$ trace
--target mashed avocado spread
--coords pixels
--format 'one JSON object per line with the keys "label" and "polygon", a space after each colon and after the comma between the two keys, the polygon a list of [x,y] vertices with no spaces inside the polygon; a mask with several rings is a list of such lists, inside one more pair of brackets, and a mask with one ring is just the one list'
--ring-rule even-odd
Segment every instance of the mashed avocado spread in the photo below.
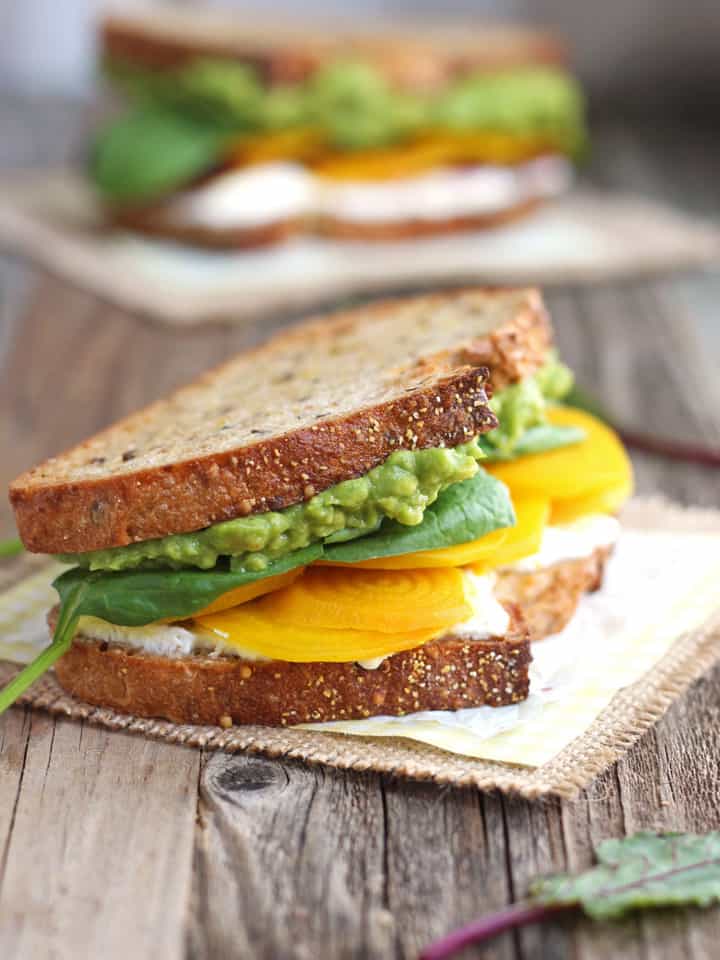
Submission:
{"label": "mashed avocado spread", "polygon": [[363,476],[336,484],[306,501],[286,508],[221,522],[199,531],[172,535],[115,548],[61,556],[61,560],[94,570],[120,571],[140,568],[214,568],[219,557],[231,557],[231,569],[261,572],[273,561],[318,541],[333,543],[354,539],[377,530],[385,518],[407,526],[420,525],[426,508],[448,487],[473,477],[480,468],[477,461],[493,454],[493,448],[506,456],[526,430],[545,422],[546,401],[562,398],[572,386],[572,373],[551,353],[547,363],[533,376],[496,394],[490,402],[500,421],[500,428],[482,436],[483,449],[477,439],[456,447],[395,451],[382,463]]}
{"label": "mashed avocado spread", "polygon": [[574,383],[573,374],[567,366],[559,362],[555,351],[551,351],[546,364],[533,375],[498,392],[491,400],[489,405],[498,418],[500,428],[483,435],[483,446],[489,456],[493,456],[493,449],[505,457],[511,454],[521,437],[530,429],[546,422],[545,412],[548,402],[560,400],[568,394]]}
{"label": "mashed avocado spread", "polygon": [[396,450],[384,462],[361,477],[341,482],[306,501],[278,511],[272,511],[222,522],[197,532],[172,535],[125,546],[78,555],[66,555],[61,559],[97,570],[124,570],[155,565],[176,568],[191,566],[209,569],[215,566],[219,556],[231,556],[233,570],[262,571],[270,562],[317,541],[338,542],[355,538],[376,530],[385,517],[406,525],[416,525],[422,521],[425,508],[435,501],[439,493],[451,485],[473,477],[479,469],[477,462],[483,455],[475,440],[451,449]]}

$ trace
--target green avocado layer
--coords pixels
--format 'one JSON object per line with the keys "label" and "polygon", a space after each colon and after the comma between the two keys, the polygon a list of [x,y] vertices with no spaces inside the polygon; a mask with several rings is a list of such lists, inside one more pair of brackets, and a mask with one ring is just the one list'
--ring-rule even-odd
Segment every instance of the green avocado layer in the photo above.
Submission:
{"label": "green avocado layer", "polygon": [[534,67],[471,75],[456,81],[438,93],[419,95],[393,89],[378,70],[362,62],[338,62],[322,67],[303,84],[264,88],[254,70],[247,65],[215,60],[199,60],[173,71],[147,72],[116,60],[105,64],[106,73],[128,94],[134,105],[131,111],[99,132],[90,169],[100,189],[110,199],[120,203],[152,199],[176,189],[219,163],[226,145],[245,135],[297,128],[316,130],[332,149],[348,150],[378,147],[409,139],[426,130],[454,132],[487,131],[538,137],[551,148],[576,156],[585,144],[583,97],[574,79],[561,68]]}
{"label": "green avocado layer", "polygon": [[[572,386],[572,373],[552,353],[543,368],[523,382],[498,393],[491,402],[500,422],[500,428],[453,449],[441,448],[395,451],[382,463],[363,476],[337,484],[306,501],[287,508],[221,522],[200,531],[173,535],[110,549],[61,556],[62,560],[93,570],[127,570],[158,567],[212,569],[220,557],[230,557],[233,571],[259,572],[293,552],[318,542],[333,543],[348,541],[378,530],[383,521],[393,521],[406,527],[421,524],[426,509],[446,489],[478,474],[478,461],[485,457],[504,458],[536,428],[545,425],[546,403],[564,395]],[[546,426],[533,452],[578,440],[577,434],[554,433],[552,427]]]}
{"label": "green avocado layer", "polygon": [[490,401],[490,407],[497,417],[500,427],[482,436],[482,447],[491,458],[504,459],[511,456],[523,436],[531,429],[547,423],[546,412],[548,403],[561,400],[572,388],[575,379],[570,369],[558,360],[555,351],[551,351],[546,364],[533,375],[498,392]]}
{"label": "green avocado layer", "polygon": [[452,449],[395,450],[386,461],[363,476],[340,483],[303,502],[278,511],[272,511],[222,522],[195,533],[178,534],[116,548],[61,558],[97,570],[125,570],[157,564],[175,569],[190,566],[209,569],[215,566],[220,556],[231,556],[233,570],[260,571],[287,554],[319,541],[334,543],[348,540],[376,530],[386,517],[408,526],[420,524],[426,507],[437,499],[438,494],[449,486],[473,477],[478,471],[477,461],[484,456],[475,440]]}

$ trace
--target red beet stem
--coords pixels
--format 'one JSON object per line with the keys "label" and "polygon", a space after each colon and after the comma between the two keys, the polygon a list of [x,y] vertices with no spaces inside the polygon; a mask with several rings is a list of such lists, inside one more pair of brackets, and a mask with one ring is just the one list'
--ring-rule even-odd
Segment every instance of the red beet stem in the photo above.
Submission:
{"label": "red beet stem", "polygon": [[420,955],[419,960],[445,960],[468,945],[482,943],[506,931],[544,920],[557,912],[569,909],[567,905],[555,905],[549,906],[524,903],[518,903],[458,929],[429,945]]}
{"label": "red beet stem", "polygon": [[628,447],[677,460],[696,463],[708,466],[720,466],[720,449],[668,439],[620,428],[616,428],[620,437]]}

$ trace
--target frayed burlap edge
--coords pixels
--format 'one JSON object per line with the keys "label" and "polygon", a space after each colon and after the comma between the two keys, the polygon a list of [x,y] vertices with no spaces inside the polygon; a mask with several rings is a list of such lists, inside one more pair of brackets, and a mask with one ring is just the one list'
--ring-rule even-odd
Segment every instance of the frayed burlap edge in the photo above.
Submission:
{"label": "frayed burlap edge", "polygon": [[[274,758],[289,758],[356,771],[373,771],[411,779],[513,793],[529,798],[556,796],[570,799],[615,761],[665,713],[674,700],[720,658],[720,612],[701,628],[678,639],[666,656],[638,682],[618,693],[583,735],[543,766],[531,769],[450,754],[416,742],[391,738],[365,738],[301,730],[251,726],[226,730],[138,718],[82,703],[66,695],[51,675],[42,678],[19,703],[57,715],[77,718],[114,730],[138,733],[170,743],[231,752],[245,751]],[[628,527],[685,531],[720,532],[720,511],[680,507],[659,498],[634,500],[625,511],[624,521]],[[0,683],[16,668],[8,664],[0,664]],[[2,578],[6,587],[20,578],[16,576]]]}

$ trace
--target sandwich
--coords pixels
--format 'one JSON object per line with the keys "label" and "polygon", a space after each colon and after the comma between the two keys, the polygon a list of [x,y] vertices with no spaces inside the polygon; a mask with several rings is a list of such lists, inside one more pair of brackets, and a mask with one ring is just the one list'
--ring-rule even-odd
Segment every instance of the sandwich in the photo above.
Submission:
{"label": "sandwich", "polygon": [[632,489],[632,474],[626,454],[614,433],[592,415],[563,404],[573,376],[556,356],[549,319],[538,291],[469,289],[381,302],[305,322],[234,358],[169,396],[19,477],[9,489],[18,529],[27,550],[55,555],[70,567],[54,583],[61,602],[49,615],[53,643],[0,693],[0,710],[52,663],[61,687],[82,700],[127,713],[189,723],[283,725],[516,703],[528,697],[531,645],[569,622],[585,592],[598,588],[620,527],[615,515]]}
{"label": "sandwich", "polygon": [[361,34],[274,22],[259,28],[226,13],[166,10],[110,16],[102,24],[100,44],[103,72],[128,106],[97,133],[88,168],[109,220],[118,226],[180,242],[219,248],[258,247],[307,231],[358,240],[393,240],[462,229],[493,226],[523,214],[566,189],[586,140],[582,94],[568,67],[565,49],[551,34],[511,27],[433,28]]}

